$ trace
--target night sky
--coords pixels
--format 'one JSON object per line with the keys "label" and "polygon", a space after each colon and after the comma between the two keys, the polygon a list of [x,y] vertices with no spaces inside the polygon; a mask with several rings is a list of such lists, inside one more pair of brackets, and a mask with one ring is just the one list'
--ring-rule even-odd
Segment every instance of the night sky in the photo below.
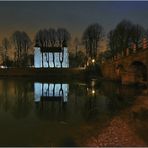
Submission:
{"label": "night sky", "polygon": [[91,2],[85,1],[74,1],[56,2],[58,1],[53,2],[49,1],[41,2],[38,1],[34,2],[28,2],[30,1],[23,2],[19,2],[0,2],[0,41],[4,37],[8,37],[16,30],[24,30],[33,38],[34,34],[40,29],[52,27],[54,28],[61,27],[65,27],[71,33],[73,37],[77,36],[80,37],[85,29],[89,24],[97,22],[103,26],[106,33],[110,30],[114,28],[121,20],[126,19],[130,20],[134,23],[139,23],[147,29],[148,27],[148,1],[140,2],[135,2],[123,1],[125,2],[117,1],[113,2],[113,1],[97,1]]}

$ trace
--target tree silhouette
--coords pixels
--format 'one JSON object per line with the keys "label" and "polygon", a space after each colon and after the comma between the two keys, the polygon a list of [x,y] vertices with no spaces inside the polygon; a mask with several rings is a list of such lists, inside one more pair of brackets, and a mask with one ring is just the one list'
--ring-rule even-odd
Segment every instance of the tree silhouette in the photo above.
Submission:
{"label": "tree silhouette", "polygon": [[86,55],[92,59],[94,59],[92,58],[96,59],[98,48],[99,43],[103,36],[103,30],[102,26],[97,23],[93,24],[91,24],[91,25],[87,27],[83,34],[82,39],[83,44],[85,45],[86,51]]}
{"label": "tree silhouette", "polygon": [[25,66],[27,65],[27,61],[26,59],[28,55],[28,50],[31,45],[31,40],[27,34],[27,33],[19,31],[15,31],[12,35],[12,42],[15,48],[16,52],[16,56],[17,66]]}
{"label": "tree silhouette", "polygon": [[[40,30],[36,33],[35,39],[36,43],[36,46],[38,46],[42,49],[47,48],[45,49],[53,48],[54,50],[54,47],[62,47],[60,48],[67,46],[68,44],[69,39],[70,41],[70,33],[64,28],[58,28],[56,31],[54,28],[50,28],[47,30],[48,29]],[[64,58],[64,51],[62,50],[60,54],[59,52],[59,60],[61,64],[61,68],[62,67],[62,63]],[[46,60],[48,64],[48,68],[49,66],[49,53],[46,53]],[[53,58],[53,62],[55,68],[55,54],[56,53],[52,52]],[[43,51],[42,53],[42,67],[43,65]]]}
{"label": "tree silhouette", "polygon": [[[57,36],[58,46],[61,47],[67,47],[68,43],[68,41],[69,41],[71,37],[69,32],[64,28],[58,28],[57,31]],[[59,60],[62,68],[62,64],[64,59],[64,52],[63,49],[61,53],[59,53]]]}
{"label": "tree silhouette", "polygon": [[3,54],[2,52],[3,62],[5,66],[6,66],[6,65],[8,58],[8,50],[10,47],[10,43],[8,39],[6,38],[5,37],[2,41]]}
{"label": "tree silhouette", "polygon": [[[56,45],[56,41],[57,35],[55,29],[51,28],[49,30],[49,38],[51,47],[55,47]],[[55,54],[56,53],[52,52],[53,58],[53,64],[55,68]]]}
{"label": "tree silhouette", "polygon": [[118,24],[114,30],[112,30],[108,33],[109,47],[113,55],[115,55],[119,53],[122,54],[120,53],[125,53],[126,49],[129,48],[130,44],[133,43],[136,45],[136,49],[138,49],[138,45],[141,40],[143,37],[145,33],[145,31],[143,27],[139,25],[136,25],[127,20],[124,20],[122,21]]}
{"label": "tree silhouette", "polygon": [[75,49],[75,54],[77,58],[78,48],[79,44],[80,46],[80,42],[78,38],[77,37],[74,39]]}
{"label": "tree silhouette", "polygon": [[[35,38],[36,46],[40,46],[38,47],[43,48],[45,45],[45,38],[46,40],[45,35],[45,30],[40,30],[36,33]],[[42,68],[44,66],[43,63],[43,51],[42,54]],[[47,32],[48,32],[48,31],[47,30]]]}
{"label": "tree silhouette", "polygon": [[137,50],[139,47],[139,43],[145,35],[146,33],[145,29],[140,25],[138,24],[134,25],[133,25],[131,33],[131,40],[134,44],[135,42],[136,48]]}
{"label": "tree silhouette", "polygon": [[130,21],[124,20],[122,21],[118,24],[114,30],[110,31],[108,36],[109,40],[109,45],[111,50],[113,54],[117,53],[121,53],[122,52],[127,48],[128,48],[129,44],[129,40],[131,39],[131,33],[133,25]]}
{"label": "tree silhouette", "polygon": [[32,44],[31,40],[27,34],[26,32],[22,32],[22,42],[23,54],[22,52],[23,57],[23,61],[26,66],[28,59],[28,50],[31,46]]}
{"label": "tree silhouette", "polygon": [[70,41],[71,36],[69,32],[64,28],[58,28],[57,31],[57,36],[58,46],[60,47],[64,47],[65,45],[65,48],[68,44],[69,39]]}

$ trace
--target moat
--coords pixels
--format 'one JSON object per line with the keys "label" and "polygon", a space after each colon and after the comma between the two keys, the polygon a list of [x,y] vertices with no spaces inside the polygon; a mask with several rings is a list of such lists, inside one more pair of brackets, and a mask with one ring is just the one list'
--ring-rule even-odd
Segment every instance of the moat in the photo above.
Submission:
{"label": "moat", "polygon": [[37,82],[24,79],[0,79],[0,120],[1,118],[0,127],[0,146],[148,146],[148,122],[147,118],[148,112],[147,88],[130,87],[132,86],[121,85],[117,83],[108,81],[102,81],[94,79],[90,79],[90,81],[81,81],[83,82],[71,81],[66,82],[65,80]]}

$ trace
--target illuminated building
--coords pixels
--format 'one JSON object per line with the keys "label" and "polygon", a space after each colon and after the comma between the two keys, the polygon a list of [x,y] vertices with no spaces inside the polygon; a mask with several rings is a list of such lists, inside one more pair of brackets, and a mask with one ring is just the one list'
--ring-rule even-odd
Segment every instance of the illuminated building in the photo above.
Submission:
{"label": "illuminated building", "polygon": [[59,68],[68,68],[69,66],[69,59],[68,48],[66,47],[54,47],[42,48],[42,49],[39,47],[35,47],[34,54],[34,64],[35,68],[39,68],[43,67],[47,68],[48,67],[54,68],[52,67]]}

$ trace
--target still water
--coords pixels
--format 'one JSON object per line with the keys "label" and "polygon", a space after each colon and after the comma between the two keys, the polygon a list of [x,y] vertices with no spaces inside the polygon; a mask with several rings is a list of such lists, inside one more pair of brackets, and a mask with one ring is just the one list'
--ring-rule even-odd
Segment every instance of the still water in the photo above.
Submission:
{"label": "still water", "polygon": [[[120,114],[120,112],[132,105],[136,98],[141,92],[141,90],[136,88],[130,87],[120,86],[119,84],[110,82],[102,82],[94,79],[87,82],[67,82],[61,81],[36,82],[24,79],[18,79],[14,80],[10,79],[1,79],[0,82],[0,146],[82,146],[81,142],[85,143],[84,141],[97,133],[106,126],[111,119],[116,116]],[[143,130],[144,134],[148,131]]]}

